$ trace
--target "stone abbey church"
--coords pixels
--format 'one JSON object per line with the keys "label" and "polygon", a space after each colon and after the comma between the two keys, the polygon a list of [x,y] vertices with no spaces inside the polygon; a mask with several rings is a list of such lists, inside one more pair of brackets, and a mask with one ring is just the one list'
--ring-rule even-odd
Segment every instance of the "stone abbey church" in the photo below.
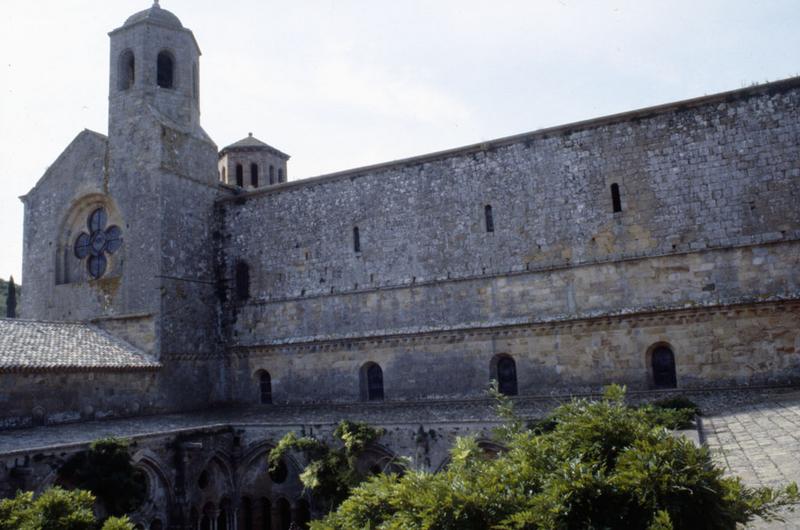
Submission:
{"label": "stone abbey church", "polygon": [[243,530],[299,526],[320,510],[298,481],[299,460],[287,460],[281,472],[269,474],[263,455],[289,429],[326,438],[340,418],[360,419],[387,428],[387,433],[362,464],[376,466],[395,455],[408,456],[419,469],[439,470],[454,436],[472,433],[491,451],[489,430],[495,421],[485,396],[491,379],[531,417],[555,399],[594,392],[615,381],[644,397],[678,391],[698,394],[800,383],[800,77],[556,127],[441,152],[289,182],[286,154],[250,135],[220,151],[200,125],[200,49],[191,31],[157,2],[110,33],[109,123],[107,135],[83,130],[23,198],[25,295],[19,320],[0,320],[0,495],[52,485],[59,462],[94,438],[112,434],[133,439],[134,460],[147,474],[149,501],[133,516],[141,528]]}

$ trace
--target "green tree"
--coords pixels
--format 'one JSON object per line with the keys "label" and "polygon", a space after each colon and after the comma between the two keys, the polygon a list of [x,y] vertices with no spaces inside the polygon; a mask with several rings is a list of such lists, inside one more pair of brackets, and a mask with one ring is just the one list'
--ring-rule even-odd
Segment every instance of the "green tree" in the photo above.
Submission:
{"label": "green tree", "polygon": [[[98,526],[93,511],[95,498],[90,492],[82,490],[64,490],[58,486],[47,490],[35,498],[32,492],[18,492],[15,498],[0,500],[0,530],[96,530]],[[128,519],[111,518],[102,526],[102,530],[133,530],[133,526]]]}
{"label": "green tree", "polygon": [[782,489],[748,488],[737,478],[726,477],[705,448],[698,448],[686,439],[674,436],[670,429],[695,414],[693,410],[663,412],[652,406],[633,408],[624,403],[624,387],[611,386],[602,401],[576,400],[556,408],[545,429],[530,429],[513,416],[509,400],[501,396],[500,411],[507,425],[497,433],[506,450],[493,459],[487,458],[472,437],[460,438],[453,446],[449,468],[437,474],[413,471],[401,476],[391,474],[374,477],[353,489],[350,497],[324,519],[311,524],[314,530],[370,528],[375,529],[564,529],[624,529],[663,530],[692,528],[729,530],[756,517],[775,518],[778,509],[798,503],[798,487],[793,484]]}
{"label": "green tree", "polygon": [[276,472],[283,459],[290,451],[302,452],[308,463],[299,478],[307,490],[311,491],[317,498],[328,504],[329,509],[335,509],[349,494],[352,488],[364,481],[371,474],[358,468],[358,460],[368,446],[379,439],[385,431],[365,424],[343,420],[337,426],[333,434],[341,445],[333,448],[323,441],[307,436],[299,437],[293,432],[287,433],[269,453],[268,460],[271,472]]}
{"label": "green tree", "polygon": [[15,318],[16,316],[17,299],[16,298],[16,288],[14,282],[13,276],[11,276],[9,281],[8,286],[6,301],[6,318]]}
{"label": "green tree", "polygon": [[134,467],[128,451],[128,445],[125,441],[113,438],[104,438],[92,443],[88,451],[79,452],[68,460],[58,471],[59,478],[64,485],[87,490],[94,494],[110,516],[121,516],[134,511],[145,501],[146,491],[146,479],[143,471]]}

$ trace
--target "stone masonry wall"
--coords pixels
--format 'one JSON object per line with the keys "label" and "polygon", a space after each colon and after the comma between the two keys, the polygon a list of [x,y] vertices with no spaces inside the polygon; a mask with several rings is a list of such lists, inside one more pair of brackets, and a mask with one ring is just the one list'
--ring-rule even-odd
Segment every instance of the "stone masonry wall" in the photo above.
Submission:
{"label": "stone masonry wall", "polygon": [[454,398],[483,396],[492,377],[490,366],[495,355],[510,355],[515,361],[520,395],[543,395],[598,391],[604,384],[619,383],[634,389],[652,388],[651,352],[657,345],[667,345],[674,351],[678,387],[687,388],[785,384],[800,383],[800,302],[780,302],[623,315],[573,321],[508,326],[499,328],[458,330],[277,345],[237,350],[237,364],[233,370],[243,402],[258,403],[258,370],[268,370],[272,379],[273,402],[356,401],[360,399],[359,369],[368,361],[377,362],[383,369],[384,396],[388,400],[423,398]]}
{"label": "stone masonry wall", "polygon": [[159,400],[157,389],[158,374],[152,371],[126,372],[65,372],[49,371],[36,373],[0,373],[0,430],[35,425],[45,425],[162,412],[166,407]]}
{"label": "stone masonry wall", "polygon": [[[362,333],[442,322],[454,324],[524,316],[576,315],[586,311],[610,312],[713,299],[718,302],[754,296],[797,295],[797,245],[760,246],[771,241],[794,241],[800,236],[800,96],[800,82],[796,81],[711,99],[705,102],[520,137],[513,141],[359,171],[338,177],[295,183],[220,204],[227,233],[223,243],[227,279],[233,278],[236,260],[250,264],[251,299],[235,308],[237,340],[247,344],[341,332]],[[613,213],[609,185],[619,183],[623,212]],[[492,205],[494,232],[486,232],[484,206]],[[654,284],[647,294],[635,285],[637,275]],[[354,252],[353,227],[359,227],[361,252]],[[705,249],[740,247],[715,253]],[[623,261],[654,256],[654,261]]]}

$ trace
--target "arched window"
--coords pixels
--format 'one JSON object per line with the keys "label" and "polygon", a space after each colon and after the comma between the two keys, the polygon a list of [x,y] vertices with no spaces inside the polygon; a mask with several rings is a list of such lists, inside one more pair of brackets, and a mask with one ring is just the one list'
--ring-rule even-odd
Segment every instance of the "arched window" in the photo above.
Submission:
{"label": "arched window", "polygon": [[251,163],[250,168],[250,175],[251,185],[254,187],[258,187],[258,165],[255,163]]}
{"label": "arched window", "polygon": [[353,228],[353,242],[354,252],[358,253],[361,252],[360,235],[359,229],[357,226]]}
{"label": "arched window", "polygon": [[126,50],[120,56],[118,68],[118,86],[119,90],[126,90],[132,88],[135,82],[135,60],[133,52],[130,50]]}
{"label": "arched window", "polygon": [[304,499],[297,500],[296,509],[296,518],[295,522],[297,526],[302,529],[308,529],[308,524],[310,520],[310,511],[308,502]]}
{"label": "arched window", "polygon": [[229,499],[225,498],[220,502],[219,513],[217,519],[217,523],[216,530],[232,530],[232,525],[229,523],[232,523],[232,508],[231,503]]}
{"label": "arched window", "polygon": [[291,525],[291,508],[289,503],[285,498],[280,498],[276,503],[277,513],[278,511],[278,530],[289,530]]}
{"label": "arched window", "polygon": [[255,530],[253,512],[253,504],[250,498],[245,496],[246,497],[242,497],[239,512],[239,519],[238,530]]}
{"label": "arched window", "polygon": [[249,299],[250,295],[250,284],[249,265],[244,261],[237,261],[235,269],[235,287],[237,299],[241,301]]}
{"label": "arched window", "polygon": [[278,183],[280,183],[284,181],[283,169],[279,168],[278,171]]}
{"label": "arched window", "polygon": [[243,187],[244,185],[243,168],[242,164],[237,164],[236,167],[236,185],[240,187]]}
{"label": "arched window", "polygon": [[273,483],[277,484],[281,484],[285,482],[288,477],[288,469],[284,461],[285,460],[280,460],[275,469],[270,469],[269,476]]}
{"label": "arched window", "polygon": [[263,496],[260,500],[260,508],[261,524],[258,528],[258,530],[271,530],[272,526],[272,506],[270,500]]}
{"label": "arched window", "polygon": [[200,524],[198,510],[194,507],[192,507],[190,513],[189,518],[189,522],[193,530],[198,530]]}
{"label": "arched window", "polygon": [[274,184],[275,183],[274,178],[274,166],[270,165],[269,168],[269,181],[270,185]]}
{"label": "arched window", "polygon": [[360,375],[361,393],[362,400],[367,401],[381,401],[384,399],[383,376],[381,367],[377,364],[373,362],[369,362],[362,366]]}
{"label": "arched window", "polygon": [[258,373],[260,402],[262,404],[272,404],[271,385],[271,378],[270,374],[265,370],[263,370]]}
{"label": "arched window", "polygon": [[510,396],[517,395],[518,393],[516,366],[514,359],[510,355],[501,354],[494,357],[491,362],[490,369],[492,379],[496,380],[498,385],[498,391],[502,394]]}
{"label": "arched window", "polygon": [[491,205],[486,205],[484,209],[485,215],[485,222],[486,232],[494,232],[494,225],[492,207]]}
{"label": "arched window", "polygon": [[659,389],[676,388],[677,384],[676,371],[674,354],[670,347],[665,345],[661,345],[654,348],[652,352],[651,364],[652,370],[654,387]]}
{"label": "arched window", "polygon": [[610,187],[612,200],[612,208],[614,213],[621,212],[622,210],[619,186],[617,183],[612,183]]}
{"label": "arched window", "polygon": [[167,51],[161,51],[157,57],[157,83],[159,87],[170,89],[174,87],[174,60],[171,54]]}

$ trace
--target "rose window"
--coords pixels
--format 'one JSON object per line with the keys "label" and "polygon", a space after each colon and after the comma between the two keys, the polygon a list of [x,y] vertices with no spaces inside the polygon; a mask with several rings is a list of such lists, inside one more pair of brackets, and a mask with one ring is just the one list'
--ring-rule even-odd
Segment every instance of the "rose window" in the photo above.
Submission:
{"label": "rose window", "polygon": [[76,257],[81,260],[87,258],[86,266],[90,276],[96,279],[102,277],[106,272],[108,261],[107,254],[112,254],[122,246],[121,230],[117,225],[113,225],[106,228],[107,216],[105,209],[101,207],[94,210],[89,216],[87,220],[88,233],[82,232],[75,241],[74,252]]}

